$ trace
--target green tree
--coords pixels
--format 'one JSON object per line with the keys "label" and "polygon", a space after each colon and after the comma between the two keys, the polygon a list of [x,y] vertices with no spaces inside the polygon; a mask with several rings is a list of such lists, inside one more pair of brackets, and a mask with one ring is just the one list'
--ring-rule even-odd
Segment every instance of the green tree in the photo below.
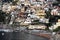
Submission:
{"label": "green tree", "polygon": [[4,22],[6,15],[6,13],[1,10],[0,11],[0,22]]}
{"label": "green tree", "polygon": [[59,27],[53,30],[55,32],[59,31],[60,29],[60,25]]}
{"label": "green tree", "polygon": [[11,3],[14,5],[16,5],[19,0],[16,0]]}

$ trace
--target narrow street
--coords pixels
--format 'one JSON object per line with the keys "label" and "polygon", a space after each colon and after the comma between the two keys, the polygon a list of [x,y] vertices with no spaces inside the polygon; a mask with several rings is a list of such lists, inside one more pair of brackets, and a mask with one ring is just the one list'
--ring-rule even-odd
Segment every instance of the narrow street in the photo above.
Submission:
{"label": "narrow street", "polygon": [[49,39],[42,37],[30,34],[22,32],[11,32],[3,33],[5,32],[0,32],[0,40],[49,40]]}

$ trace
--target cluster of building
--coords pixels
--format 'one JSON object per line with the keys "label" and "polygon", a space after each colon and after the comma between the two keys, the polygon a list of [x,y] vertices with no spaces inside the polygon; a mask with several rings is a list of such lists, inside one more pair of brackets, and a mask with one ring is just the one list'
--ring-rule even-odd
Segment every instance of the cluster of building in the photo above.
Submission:
{"label": "cluster of building", "polygon": [[[24,25],[25,26],[27,25],[29,29],[44,29],[48,27],[51,27],[47,25],[50,25],[50,22],[49,22],[51,18],[49,17],[55,13],[52,12],[52,14],[51,14],[51,11],[54,11],[55,9],[57,9],[57,5],[56,4],[52,4],[57,1],[56,0],[18,0],[18,1],[14,0],[14,2],[5,2],[5,3],[3,3],[3,5],[2,5],[2,11],[7,13],[6,14],[9,14],[9,17],[8,16],[6,16],[6,20],[7,20],[7,22],[9,22],[9,24],[13,24],[19,22],[19,25]],[[52,22],[54,25],[53,26],[54,26],[54,29],[57,28],[57,27],[60,26],[60,25],[57,26],[56,25],[59,23],[60,23],[60,22],[57,22],[57,24],[54,24],[55,23],[55,21],[54,22]],[[15,2],[15,4],[13,4]],[[10,17],[10,19],[9,18]],[[53,19],[52,20],[53,20]],[[9,21],[8,20],[9,20]],[[56,26],[56,27],[55,27]]]}

